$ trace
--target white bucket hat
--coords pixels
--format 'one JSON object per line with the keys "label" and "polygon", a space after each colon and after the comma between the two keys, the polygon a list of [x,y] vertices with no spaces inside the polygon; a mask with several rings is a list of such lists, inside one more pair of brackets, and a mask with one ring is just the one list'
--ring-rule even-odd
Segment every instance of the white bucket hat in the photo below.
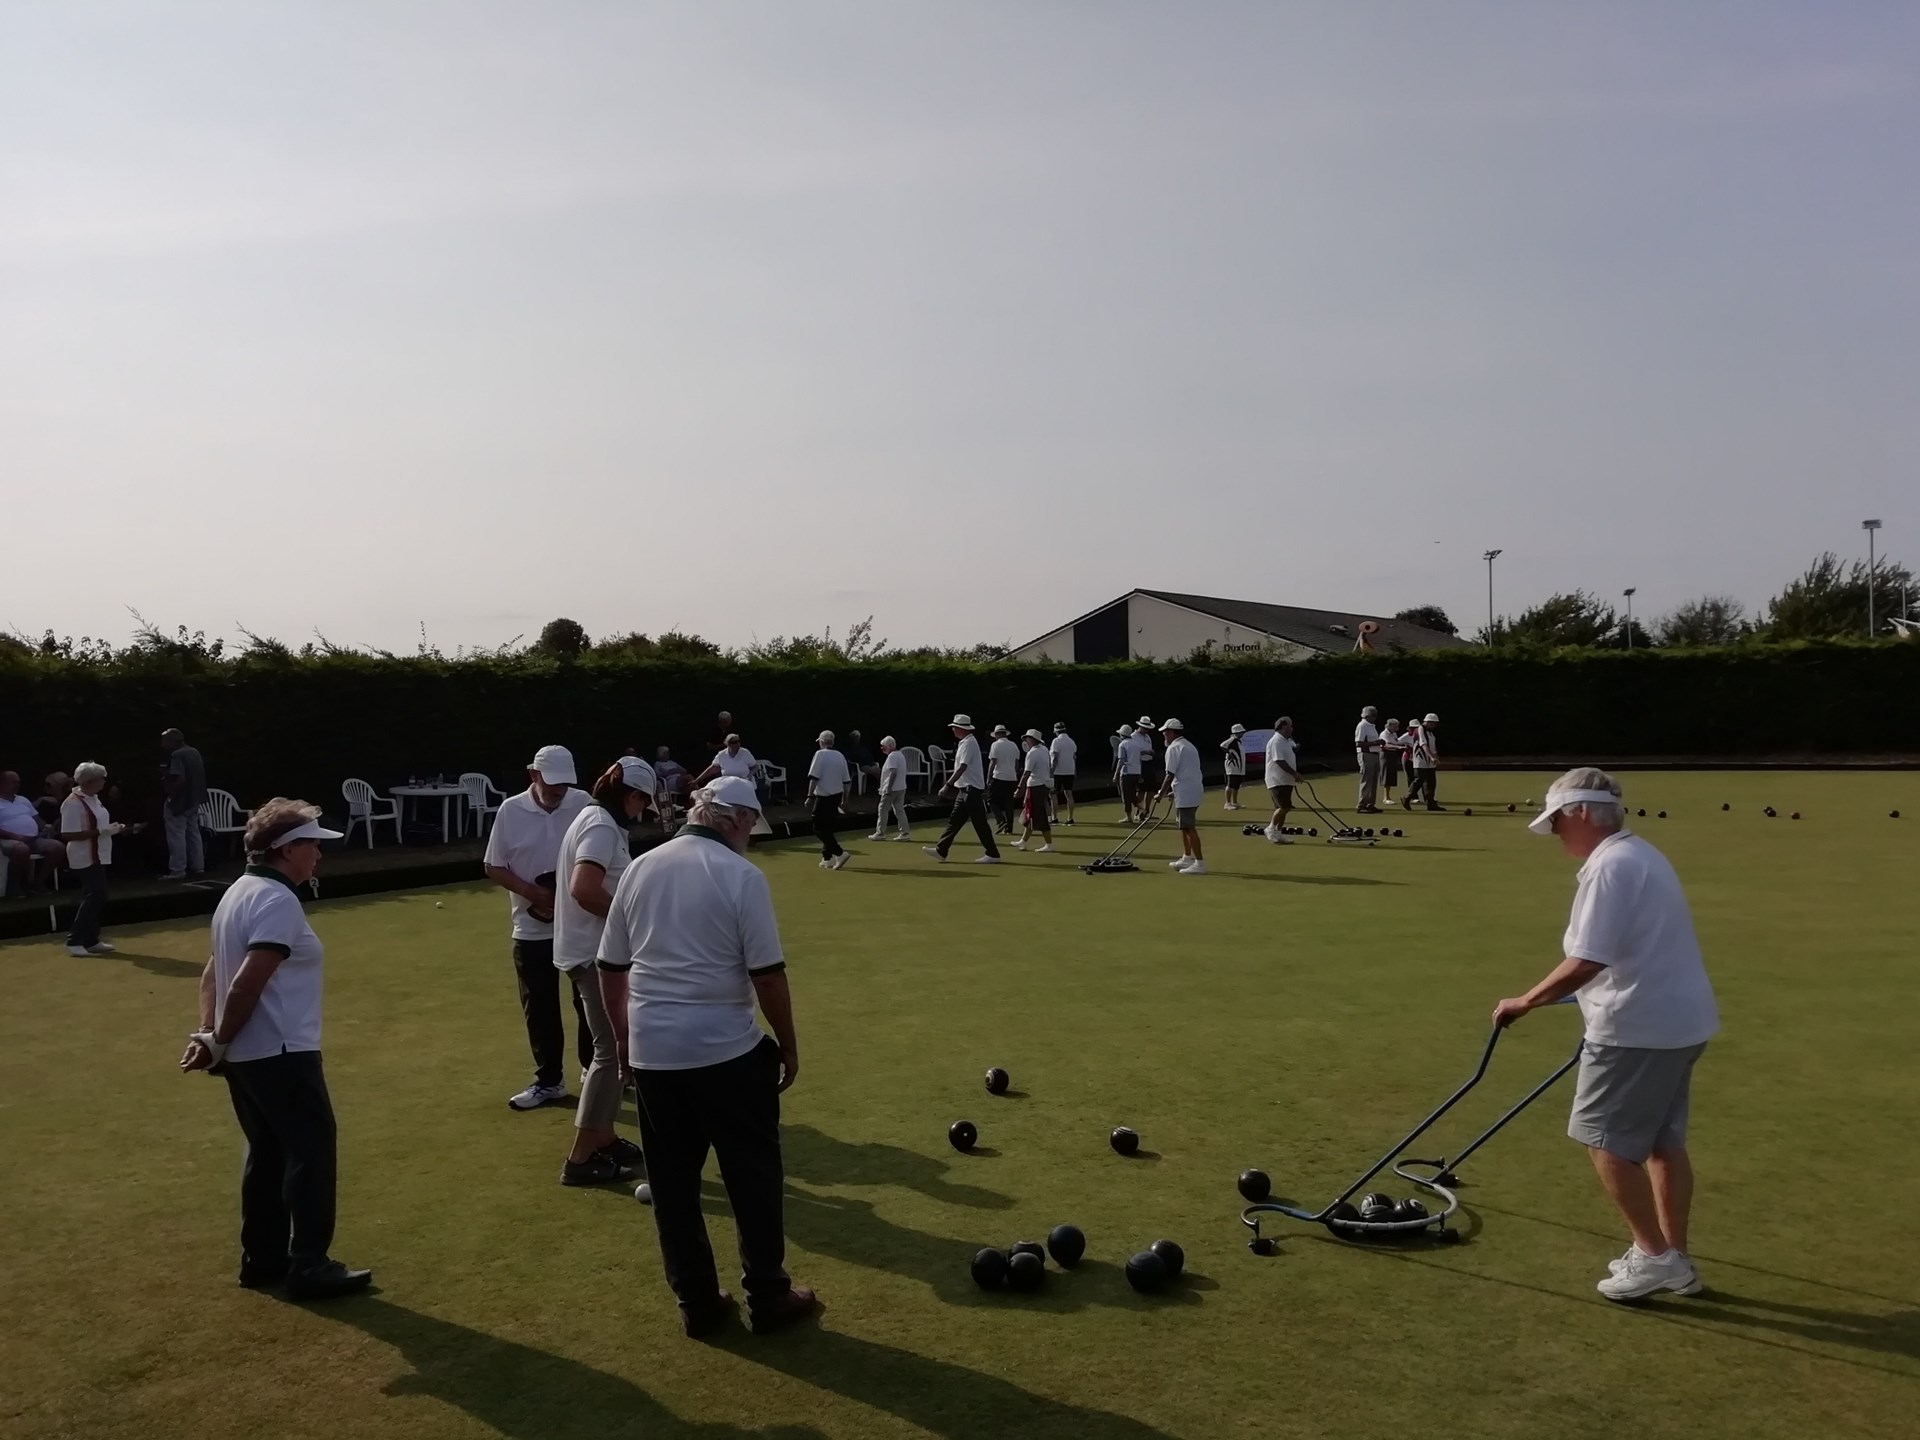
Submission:
{"label": "white bucket hat", "polygon": [[1008,727],[1003,724],[996,724],[990,733],[995,737],[1003,737],[1009,734]]}
{"label": "white bucket hat", "polygon": [[1440,718],[1437,713],[1429,712],[1424,717],[1422,724],[1436,724],[1440,723]]}
{"label": "white bucket hat", "polygon": [[1137,722],[1138,728],[1153,729],[1153,723],[1149,715],[1142,715]]}
{"label": "white bucket hat", "polygon": [[1043,741],[1044,737],[1038,729],[1034,728],[1029,728],[1024,734],[1023,738],[1031,739],[1037,742]]}
{"label": "white bucket hat", "polygon": [[1241,735],[1246,733],[1246,726],[1236,723],[1230,727],[1230,735]]}
{"label": "white bucket hat", "polygon": [[949,728],[962,729],[972,731],[975,727],[969,716],[963,713],[955,715],[949,724]]}

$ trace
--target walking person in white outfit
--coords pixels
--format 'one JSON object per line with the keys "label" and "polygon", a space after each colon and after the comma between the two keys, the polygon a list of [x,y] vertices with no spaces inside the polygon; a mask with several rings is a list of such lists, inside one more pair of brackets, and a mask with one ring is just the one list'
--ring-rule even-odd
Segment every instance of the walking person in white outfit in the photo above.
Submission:
{"label": "walking person in white outfit", "polygon": [[879,796],[875,830],[868,838],[874,841],[885,840],[889,816],[893,815],[897,830],[893,838],[898,842],[912,839],[906,807],[907,775],[906,757],[899,749],[897,739],[890,735],[882,738],[880,745],[883,757],[877,782]]}
{"label": "walking person in white outfit", "polygon": [[1069,827],[1073,827],[1075,806],[1074,785],[1077,767],[1077,744],[1067,732],[1064,722],[1055,722],[1054,735],[1049,748],[1057,813],[1058,807],[1064,806],[1065,815],[1061,823]]}
{"label": "walking person in white outfit", "polygon": [[1663,1290],[1690,1296],[1704,1288],[1688,1254],[1688,1226],[1694,1179],[1686,1145],[1691,1074],[1718,1025],[1717,1008],[1680,883],[1669,861],[1644,839],[1627,831],[1621,786],[1603,770],[1587,767],[1569,771],[1553,784],[1528,830],[1558,837],[1567,855],[1582,861],[1560,964],[1524,995],[1498,1001],[1493,1024],[1504,1027],[1536,1008],[1574,996],[1586,1026],[1568,1135],[1586,1146],[1599,1177],[1634,1241],[1596,1288],[1609,1300],[1632,1302]]}
{"label": "walking person in white outfit", "polygon": [[1185,738],[1182,722],[1170,717],[1160,726],[1166,747],[1164,754],[1165,776],[1158,793],[1161,798],[1171,796],[1176,809],[1183,854],[1169,864],[1177,874],[1202,875],[1206,873],[1198,824],[1198,811],[1204,797],[1204,784],[1198,748]]}
{"label": "walking person in white outfit", "polygon": [[1030,729],[1024,734],[1025,755],[1023,763],[1021,802],[1023,829],[1020,839],[1014,842],[1013,848],[1024,850],[1035,829],[1041,830],[1043,842],[1035,853],[1051,853],[1053,849],[1049,811],[1049,802],[1052,782],[1051,753],[1041,733],[1036,729]]}
{"label": "walking person in white outfit", "polygon": [[995,725],[987,755],[989,770],[989,795],[998,834],[1012,835],[1016,800],[1020,786],[1021,764],[1020,747],[1011,738],[1006,725]]}

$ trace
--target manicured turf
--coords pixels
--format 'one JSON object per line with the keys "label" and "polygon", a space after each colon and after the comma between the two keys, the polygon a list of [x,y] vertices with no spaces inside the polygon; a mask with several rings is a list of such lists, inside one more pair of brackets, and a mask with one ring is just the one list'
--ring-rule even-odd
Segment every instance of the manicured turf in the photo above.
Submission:
{"label": "manicured turf", "polygon": [[[784,930],[803,1041],[803,1073],[786,1106],[791,1270],[830,1305],[816,1329],[702,1347],[679,1337],[647,1213],[622,1190],[582,1194],[556,1184],[570,1116],[506,1110],[528,1071],[507,951],[505,897],[476,885],[313,907],[328,953],[327,1061],[343,1136],[340,1257],[377,1268],[379,1295],[307,1309],[233,1288],[239,1142],[220,1082],[173,1074],[205,949],[204,923],[112,930],[119,957],[76,961],[48,942],[0,944],[0,1262],[8,1308],[0,1350],[0,1435],[117,1437],[506,1435],[516,1437],[1084,1436],[1093,1440],[1409,1434],[1779,1436],[1910,1433],[1920,1367],[1916,1031],[1920,775],[1629,775],[1629,804],[1673,814],[1634,823],[1669,851],[1688,885],[1726,1025],[1695,1082],[1696,1250],[1710,1294],[1623,1310],[1591,1288],[1624,1241],[1579,1151],[1562,1136],[1567,1091],[1548,1096],[1468,1167],[1471,1243],[1448,1249],[1357,1247],[1281,1222],[1281,1255],[1258,1260],[1243,1245],[1234,1175],[1260,1163],[1285,1194],[1320,1203],[1472,1067],[1493,999],[1522,989],[1557,960],[1572,867],[1503,808],[1546,787],[1540,776],[1447,775],[1445,798],[1476,813],[1405,817],[1406,840],[1372,851],[1248,840],[1209,795],[1210,877],[1172,877],[1154,843],[1142,874],[1087,878],[1072,869],[1113,837],[1112,811],[1089,811],[1057,856],[935,867],[909,845],[856,843],[852,867],[827,875],[799,843],[763,851]],[[1031,1237],[1066,1219],[1086,1229],[1090,1259],[1034,1297],[980,1295],[966,1276],[973,1248]],[[1535,1014],[1503,1043],[1491,1078],[1439,1149],[1545,1074],[1575,1043],[1576,1013]],[[1192,1278],[1157,1301],[1133,1296],[1118,1267],[1162,1234],[1185,1245]],[[1115,1123],[1137,1127],[1149,1154],[1126,1162],[1105,1144]],[[959,1116],[981,1125],[982,1152],[956,1155],[944,1131]],[[987,1064],[1009,1067],[1017,1095],[990,1099],[979,1082]]]}

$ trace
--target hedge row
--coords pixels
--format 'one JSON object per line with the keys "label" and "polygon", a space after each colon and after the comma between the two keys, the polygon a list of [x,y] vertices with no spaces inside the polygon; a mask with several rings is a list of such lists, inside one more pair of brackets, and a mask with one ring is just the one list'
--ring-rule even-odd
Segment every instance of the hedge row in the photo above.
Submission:
{"label": "hedge row", "polygon": [[801,772],[820,728],[861,729],[870,747],[886,732],[918,746],[948,741],[944,723],[956,711],[1022,729],[1063,720],[1090,752],[1124,719],[1177,715],[1209,747],[1236,721],[1257,727],[1290,713],[1308,759],[1344,763],[1356,710],[1367,702],[1402,718],[1432,709],[1443,716],[1448,754],[1458,757],[1553,754],[1609,757],[1807,753],[1858,754],[1913,749],[1904,722],[1920,692],[1920,644],[1835,642],[1688,651],[1448,652],[1342,657],[1278,665],[1071,665],[882,663],[800,666],[592,659],[572,663],[520,656],[471,661],[324,656],[307,659],[214,661],[162,653],[103,665],[0,653],[0,766],[36,777],[87,758],[105,761],[136,803],[155,786],[161,729],[179,724],[206,755],[210,780],[250,804],[279,792],[337,804],[342,778],[355,775],[383,788],[418,773],[482,770],[511,790],[538,744],[567,743],[587,769],[603,766],[629,745],[648,755],[662,742],[692,769],[704,765],[717,711],[730,709],[752,750]]}

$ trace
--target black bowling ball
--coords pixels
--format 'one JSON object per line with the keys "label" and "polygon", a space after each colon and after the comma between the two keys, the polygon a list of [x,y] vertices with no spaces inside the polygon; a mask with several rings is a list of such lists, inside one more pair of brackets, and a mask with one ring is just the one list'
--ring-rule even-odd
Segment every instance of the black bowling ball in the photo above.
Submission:
{"label": "black bowling ball", "polygon": [[1086,1250],[1086,1237],[1078,1227],[1071,1224],[1062,1224],[1053,1228],[1048,1237],[1047,1248],[1055,1262],[1064,1268],[1073,1268],[1083,1257]]}
{"label": "black bowling ball", "polygon": [[972,1150],[978,1139],[978,1129],[971,1121],[961,1120],[953,1123],[949,1128],[948,1137],[951,1145],[957,1150],[964,1152]]}
{"label": "black bowling ball", "polygon": [[1272,1193],[1270,1177],[1264,1172],[1254,1167],[1241,1172],[1237,1182],[1239,1193],[1250,1203],[1257,1204],[1266,1201]]}
{"label": "black bowling ball", "polygon": [[971,1274],[976,1285],[985,1290],[997,1289],[1005,1282],[1009,1267],[1009,1259],[1006,1253],[997,1249],[987,1248],[977,1252],[971,1262]]}

